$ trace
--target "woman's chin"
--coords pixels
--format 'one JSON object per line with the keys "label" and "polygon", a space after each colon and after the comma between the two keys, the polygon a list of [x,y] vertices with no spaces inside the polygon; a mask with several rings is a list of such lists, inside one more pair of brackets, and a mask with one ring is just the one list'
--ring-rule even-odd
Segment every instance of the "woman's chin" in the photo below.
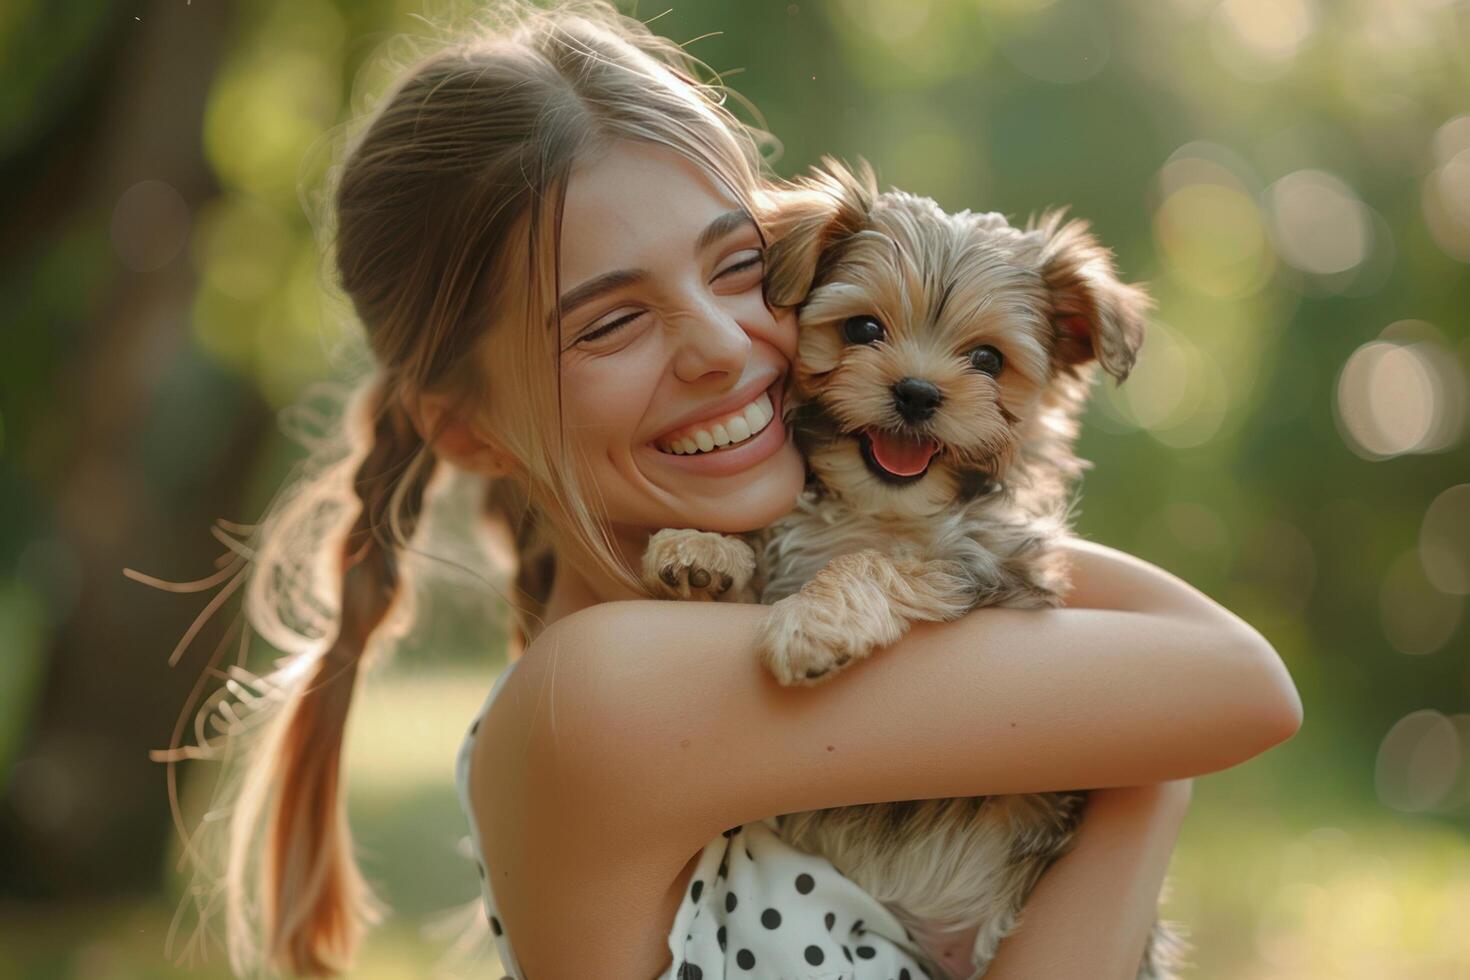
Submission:
{"label": "woman's chin", "polygon": [[724,533],[743,533],[764,528],[786,514],[794,507],[805,480],[805,465],[795,445],[789,439],[758,465],[722,478],[718,492],[707,494],[701,480],[680,481],[669,489],[678,501],[665,509],[664,515],[655,519],[659,527],[687,527]]}

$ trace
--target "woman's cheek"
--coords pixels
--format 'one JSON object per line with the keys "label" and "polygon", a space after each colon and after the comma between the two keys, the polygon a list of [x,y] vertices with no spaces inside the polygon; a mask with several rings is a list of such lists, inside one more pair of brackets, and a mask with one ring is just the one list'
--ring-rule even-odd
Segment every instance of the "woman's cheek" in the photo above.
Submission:
{"label": "woman's cheek", "polygon": [[752,338],[760,339],[783,355],[788,362],[796,356],[797,318],[795,308],[772,308],[765,303],[762,291],[758,286],[730,297],[727,309],[730,314]]}
{"label": "woman's cheek", "polygon": [[567,365],[562,372],[562,403],[565,422],[571,439],[589,449],[621,442],[631,448],[651,397],[659,382],[659,373],[635,347],[614,354],[580,359],[577,363]]}
{"label": "woman's cheek", "polygon": [[760,327],[759,331],[750,331],[774,347],[790,362],[797,357],[797,311],[792,307],[770,309],[761,299],[758,316],[743,321],[747,323],[759,323]]}
{"label": "woman's cheek", "polygon": [[775,309],[772,343],[790,361],[794,361],[797,354],[797,340],[798,336],[797,313],[795,306]]}

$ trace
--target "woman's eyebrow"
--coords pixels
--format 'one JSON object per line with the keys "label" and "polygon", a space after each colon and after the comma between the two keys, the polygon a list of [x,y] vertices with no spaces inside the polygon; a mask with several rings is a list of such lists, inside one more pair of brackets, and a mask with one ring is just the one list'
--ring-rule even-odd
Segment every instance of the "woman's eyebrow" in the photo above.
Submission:
{"label": "woman's eyebrow", "polygon": [[[577,286],[563,294],[559,303],[560,314],[563,319],[574,309],[594,300],[607,293],[622,287],[642,281],[649,275],[646,269],[624,269],[601,274]],[[554,325],[555,316],[549,325]]]}
{"label": "woman's eyebrow", "polygon": [[[616,289],[640,282],[648,276],[648,271],[643,269],[624,269],[601,274],[569,290],[562,295],[558,304],[561,318],[565,318],[574,309]],[[743,207],[720,214],[697,236],[694,248],[695,255],[714,243],[747,224],[755,225],[753,218]]]}
{"label": "woman's eyebrow", "polygon": [[754,220],[744,208],[738,208],[719,215],[701,232],[696,241],[693,251],[696,255],[710,245],[748,223],[754,225]]}

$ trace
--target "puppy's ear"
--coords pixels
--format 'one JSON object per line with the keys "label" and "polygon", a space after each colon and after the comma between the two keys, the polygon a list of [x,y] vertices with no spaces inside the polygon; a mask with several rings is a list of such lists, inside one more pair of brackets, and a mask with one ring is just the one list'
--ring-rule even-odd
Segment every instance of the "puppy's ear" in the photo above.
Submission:
{"label": "puppy's ear", "polygon": [[1061,364],[1080,364],[1095,358],[1119,384],[1129,375],[1144,339],[1146,320],[1154,302],[1141,286],[1122,283],[1117,274],[1113,253],[1088,232],[1088,222],[1078,219],[1064,221],[1065,209],[1054,209],[1028,225],[1028,233],[1039,237],[1039,270],[1051,294],[1053,303],[1054,357]]}
{"label": "puppy's ear", "polygon": [[811,175],[793,181],[772,195],[773,215],[768,223],[772,243],[766,255],[765,299],[772,307],[794,307],[804,300],[821,271],[823,257],[832,246],[859,230],[868,219],[878,194],[875,175],[870,165],[860,157],[852,170],[831,156],[823,156]]}

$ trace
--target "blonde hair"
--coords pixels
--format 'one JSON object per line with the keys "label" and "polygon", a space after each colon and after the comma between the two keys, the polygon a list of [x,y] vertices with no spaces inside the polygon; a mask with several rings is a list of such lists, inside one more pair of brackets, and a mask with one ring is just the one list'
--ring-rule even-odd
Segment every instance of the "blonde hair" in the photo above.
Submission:
{"label": "blonde hair", "polygon": [[[381,908],[358,871],[347,824],[340,767],[344,728],[365,653],[390,643],[406,607],[405,564],[430,482],[446,468],[407,414],[406,401],[423,392],[450,392],[488,427],[517,464],[516,478],[491,481],[480,498],[482,513],[509,520],[520,560],[515,599],[518,629],[528,638],[546,597],[554,553],[584,556],[636,592],[642,588],[613,545],[600,503],[560,431],[557,255],[566,183],[572,168],[619,139],[658,143],[685,156],[730,190],[763,226],[770,214],[769,134],[738,120],[725,104],[728,91],[682,48],[601,0],[585,0],[545,10],[520,2],[486,11],[410,63],[329,175],[329,242],[340,285],[365,331],[374,369],[347,395],[342,428],[321,438],[310,463],[252,529],[221,522],[216,534],[233,549],[220,573],[184,589],[224,584],[205,616],[244,582],[248,625],[285,656],[259,678],[239,668],[197,716],[197,745],[158,754],[165,761],[206,756],[241,764],[210,815],[227,840],[215,857],[198,834],[184,842],[197,873],[190,897],[201,919],[223,904],[231,966],[240,975],[273,968],[300,975],[330,975],[345,969]],[[494,388],[485,384],[488,357],[496,358]],[[199,629],[196,620],[175,656]]]}

